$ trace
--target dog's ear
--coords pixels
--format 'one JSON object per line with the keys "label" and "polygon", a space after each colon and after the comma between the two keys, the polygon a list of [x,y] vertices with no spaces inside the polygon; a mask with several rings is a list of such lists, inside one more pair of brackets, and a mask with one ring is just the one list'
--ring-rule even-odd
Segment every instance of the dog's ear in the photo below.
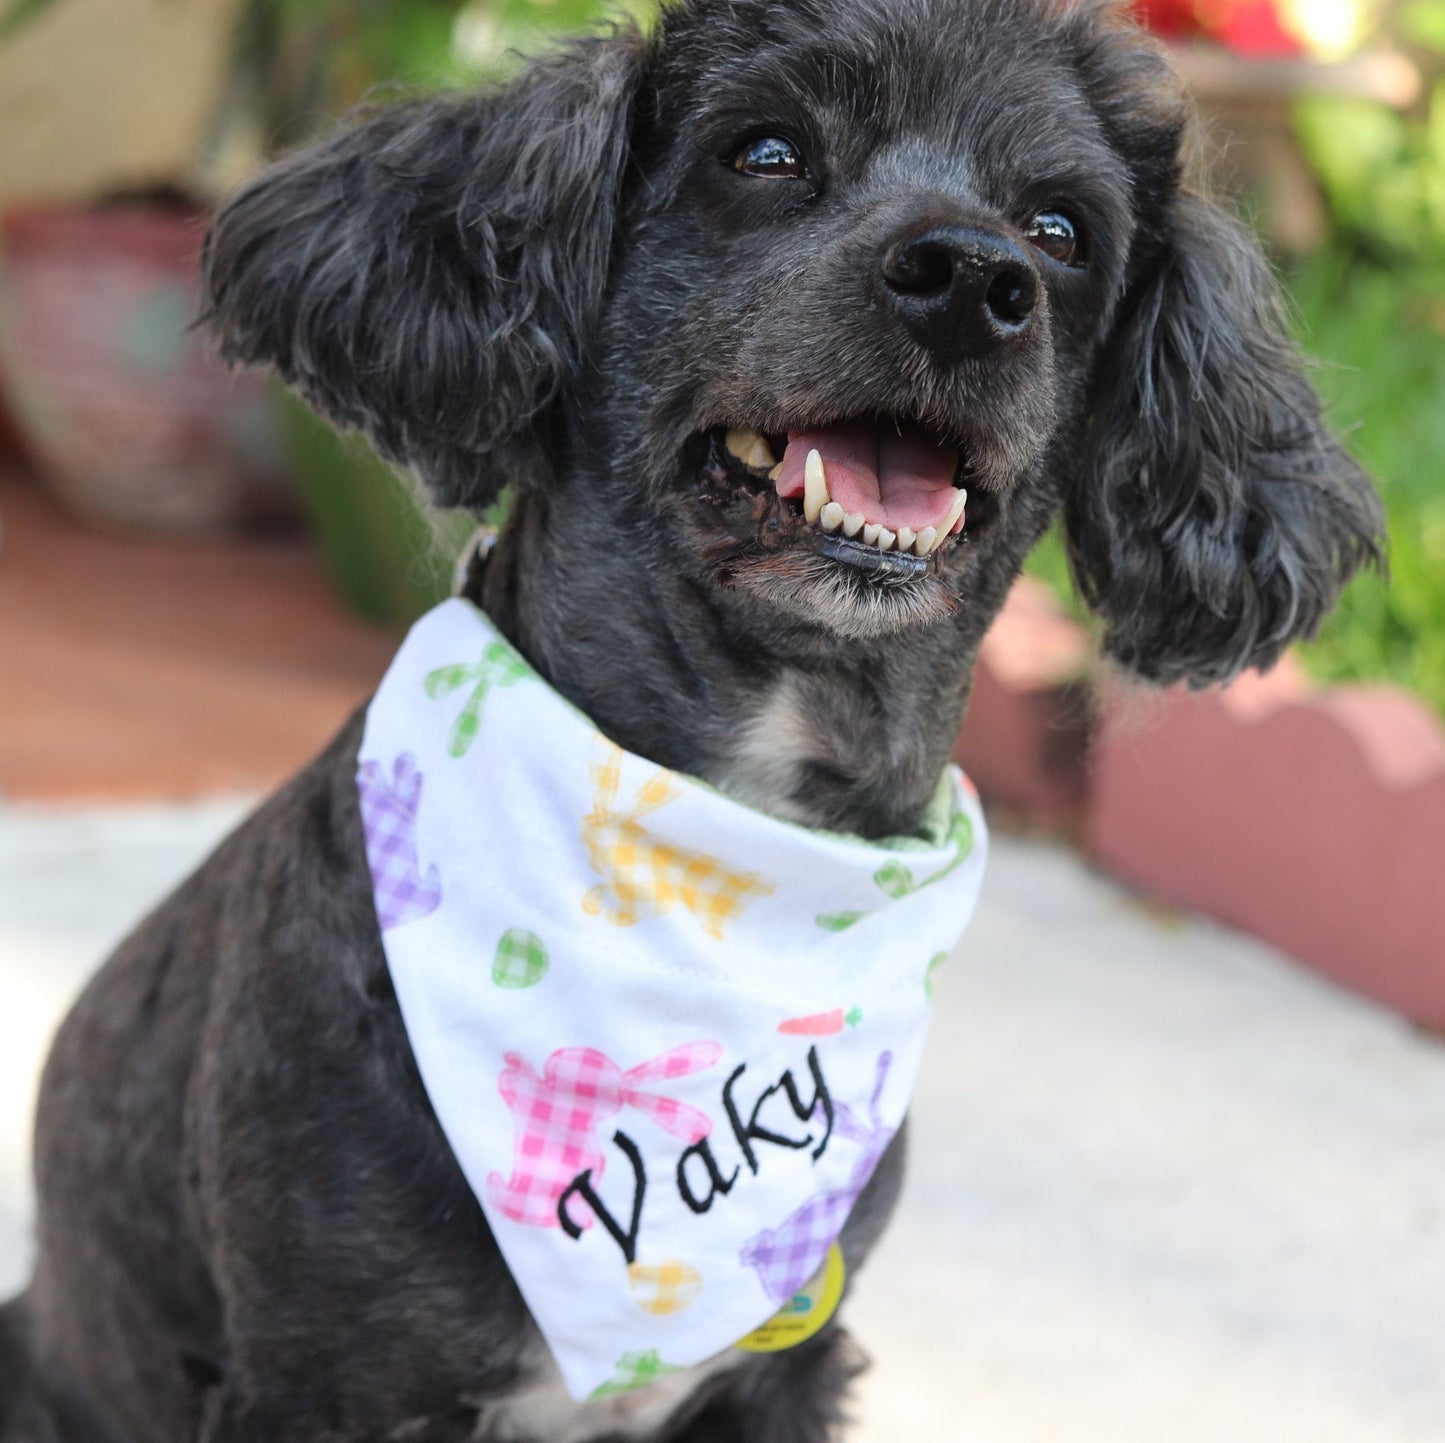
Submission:
{"label": "dog's ear", "polygon": [[228,201],[212,225],[204,257],[207,312],[228,360],[271,366],[325,416],[363,430],[384,457],[415,470],[442,505],[480,507],[506,483],[533,484],[548,470],[543,418],[579,372],[606,281],[628,155],[634,96],[647,59],[646,41],[633,30],[579,42],[537,63],[501,93],[403,105],[275,165]]}
{"label": "dog's ear", "polygon": [[1228,679],[1248,666],[1270,666],[1290,641],[1312,633],[1356,568],[1379,557],[1382,512],[1370,482],[1329,433],[1285,328],[1272,276],[1254,237],[1210,202],[1184,191],[1172,203],[1161,245],[1122,299],[1120,317],[1097,366],[1084,461],[1065,504],[1071,558],[1082,593],[1106,621],[1105,649],[1126,667],[1152,681],[1202,684]]}

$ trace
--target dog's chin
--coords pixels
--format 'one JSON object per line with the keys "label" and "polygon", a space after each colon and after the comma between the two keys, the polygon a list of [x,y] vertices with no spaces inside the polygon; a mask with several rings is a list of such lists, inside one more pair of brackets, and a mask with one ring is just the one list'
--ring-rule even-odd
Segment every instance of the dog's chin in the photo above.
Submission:
{"label": "dog's chin", "polygon": [[692,478],[693,533],[709,579],[726,590],[750,597],[791,619],[853,641],[880,638],[945,622],[958,611],[957,579],[972,547],[997,521],[1001,506],[995,491],[965,485],[977,472],[969,450],[916,426],[886,419],[869,419],[770,433],[747,427],[720,425],[695,434],[683,450],[683,468]]}

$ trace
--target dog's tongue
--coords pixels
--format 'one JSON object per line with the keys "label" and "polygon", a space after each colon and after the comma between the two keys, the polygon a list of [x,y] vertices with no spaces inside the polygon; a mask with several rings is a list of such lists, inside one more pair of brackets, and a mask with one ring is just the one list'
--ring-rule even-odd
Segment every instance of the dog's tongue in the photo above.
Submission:
{"label": "dog's tongue", "polygon": [[851,424],[790,433],[775,488],[784,499],[804,494],[806,457],[815,448],[823,458],[830,495],[849,514],[861,514],[866,522],[879,524],[896,533],[904,525],[919,533],[928,527],[941,528],[955,500],[956,451],[937,446],[918,428]]}

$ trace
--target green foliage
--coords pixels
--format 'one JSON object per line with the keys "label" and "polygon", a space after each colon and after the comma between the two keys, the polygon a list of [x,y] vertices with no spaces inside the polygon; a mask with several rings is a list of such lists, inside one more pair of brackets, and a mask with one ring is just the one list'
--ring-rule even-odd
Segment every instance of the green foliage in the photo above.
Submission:
{"label": "green foliage", "polygon": [[505,67],[510,52],[539,50],[553,37],[594,28],[607,18],[648,9],[643,0],[614,4],[606,0],[248,0],[239,14],[231,77],[232,91],[257,118],[268,149],[284,148],[329,125],[336,117],[364,100],[473,84]]}
{"label": "green foliage", "polygon": [[1381,487],[1389,518],[1389,576],[1364,576],[1352,586],[1317,641],[1304,652],[1311,670],[1326,680],[1392,680],[1416,692],[1445,713],[1445,275],[1424,266],[1401,272],[1359,262],[1338,246],[1300,265],[1291,278],[1302,343],[1322,364],[1315,376],[1334,424]]}
{"label": "green foliage", "polygon": [[590,31],[607,19],[630,15],[646,25],[657,10],[654,0],[486,0],[485,4],[474,0],[466,8],[462,31],[464,46],[467,36],[484,39],[489,50],[494,54],[508,50],[532,52],[553,36]]}
{"label": "green foliage", "polygon": [[1340,233],[1371,256],[1384,261],[1410,261],[1445,268],[1445,84],[1437,84],[1426,116],[1403,116],[1379,104],[1365,101],[1313,100],[1300,104],[1296,119],[1297,132],[1325,192]]}
{"label": "green foliage", "polygon": [[3,41],[26,26],[50,4],[52,0],[10,0],[10,3],[0,10],[0,41]]}
{"label": "green foliage", "polygon": [[[1331,680],[1389,679],[1411,688],[1445,713],[1445,80],[1437,82],[1423,111],[1405,116],[1368,102],[1312,101],[1298,108],[1296,130],[1327,196],[1336,232],[1326,251],[1297,266],[1291,278],[1302,344],[1324,363],[1316,378],[1335,424],[1382,487],[1389,523],[1389,575],[1358,580],[1305,658],[1316,674]],[[1445,0],[1415,0],[1402,6],[1394,22],[1401,38],[1445,54]]]}
{"label": "green foliage", "polygon": [[1046,584],[1071,616],[1094,629],[1099,630],[1097,623],[1080,599],[1074,586],[1061,522],[1056,523],[1031,553],[1025,567],[1026,572]]}
{"label": "green foliage", "polygon": [[1406,0],[1395,17],[1394,25],[1401,39],[1430,50],[1445,54],[1445,0]]}

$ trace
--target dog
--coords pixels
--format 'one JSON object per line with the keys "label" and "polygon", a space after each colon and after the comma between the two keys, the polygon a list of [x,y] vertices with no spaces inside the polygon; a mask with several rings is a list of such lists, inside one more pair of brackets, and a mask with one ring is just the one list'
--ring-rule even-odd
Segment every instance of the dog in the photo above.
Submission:
{"label": "dog", "polygon": [[[497,89],[387,109],[264,172],[219,211],[204,255],[209,318],[229,359],[272,368],[316,408],[419,477],[438,505],[480,510],[511,486],[511,518],[468,592],[537,672],[619,746],[792,823],[879,839],[917,829],[955,737],[979,644],[1029,550],[1061,511],[1076,581],[1119,665],[1150,682],[1219,683],[1312,632],[1354,570],[1380,555],[1381,512],[1368,480],[1325,429],[1255,240],[1191,185],[1189,108],[1162,52],[1110,0],[676,0],[649,33],[629,27],[561,46]],[[790,1352],[729,1355],[591,1404],[568,1399],[424,1094],[382,955],[356,787],[360,716],[121,945],[62,1026],[43,1082],[37,1129],[38,1260],[29,1290],[0,1313],[0,1436],[8,1443],[222,1443],[373,1439],[817,1443],[836,1435],[859,1359],[837,1322]],[[851,1210],[841,1243],[851,1270],[867,1255],[898,1195],[902,1138],[892,1139]]]}

